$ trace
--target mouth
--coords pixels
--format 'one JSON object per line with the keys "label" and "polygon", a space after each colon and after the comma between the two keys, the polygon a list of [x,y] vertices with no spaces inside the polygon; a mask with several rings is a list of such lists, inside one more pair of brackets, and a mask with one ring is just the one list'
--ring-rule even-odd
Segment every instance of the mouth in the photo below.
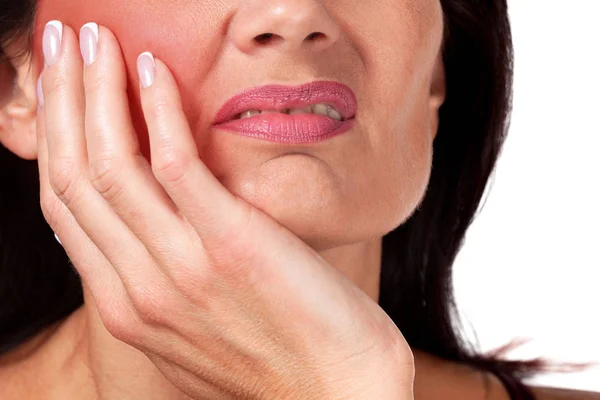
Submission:
{"label": "mouth", "polygon": [[320,115],[325,116],[337,121],[344,121],[346,120],[337,109],[335,105],[331,104],[319,103],[317,104],[312,104],[302,107],[287,108],[279,110],[261,110],[257,109],[247,110],[234,116],[231,120],[236,120],[248,118],[258,115],[272,113],[285,114],[289,115],[308,114]]}
{"label": "mouth", "polygon": [[216,115],[214,125],[220,125],[231,121],[249,118],[264,114],[285,114],[289,115],[310,114],[324,116],[335,121],[346,121],[355,117],[357,106],[356,97],[350,88],[340,83],[331,81],[316,81],[297,86],[268,85],[246,90],[228,100],[221,108]]}

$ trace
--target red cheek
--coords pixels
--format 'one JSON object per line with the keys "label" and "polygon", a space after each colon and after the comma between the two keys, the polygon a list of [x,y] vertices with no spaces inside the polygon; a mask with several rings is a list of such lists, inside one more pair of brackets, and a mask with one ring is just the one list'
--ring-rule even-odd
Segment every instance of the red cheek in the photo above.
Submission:
{"label": "red cheek", "polygon": [[128,86],[127,92],[133,124],[138,136],[142,153],[150,160],[150,149],[147,129],[141,107],[136,61],[139,54],[145,51],[150,51],[169,66],[179,86],[185,113],[191,126],[194,127],[199,117],[197,99],[193,89],[199,78],[199,70],[192,67],[197,60],[189,59],[198,55],[190,55],[189,48],[198,48],[196,43],[184,42],[183,38],[190,37],[184,28],[174,34],[172,26],[178,26],[176,21],[181,20],[180,27],[190,26],[189,11],[185,7],[173,8],[168,15],[155,11],[161,4],[149,5],[147,1],[137,0],[39,0],[36,16],[32,46],[35,70],[39,74],[43,67],[42,51],[41,47],[43,28],[47,21],[57,19],[78,32],[81,26],[88,22],[95,22],[108,28],[115,34],[121,46],[126,67]]}

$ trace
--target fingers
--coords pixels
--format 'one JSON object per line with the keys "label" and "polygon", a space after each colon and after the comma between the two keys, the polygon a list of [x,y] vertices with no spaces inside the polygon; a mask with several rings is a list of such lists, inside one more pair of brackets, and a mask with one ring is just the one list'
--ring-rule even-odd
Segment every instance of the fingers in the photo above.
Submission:
{"label": "fingers", "polygon": [[[128,156],[137,156],[139,152],[139,144],[132,125],[126,93],[127,85],[124,62],[121,56],[119,45],[111,31],[94,23],[86,23],[80,30],[79,37],[80,49],[85,66],[83,73],[86,109],[85,129],[86,128],[88,151],[94,158],[90,158],[90,166],[93,167],[103,154],[117,152],[124,153]],[[111,123],[120,130],[119,134],[110,132],[107,127]]]}
{"label": "fingers", "polygon": [[[192,248],[189,244],[191,231],[185,229],[184,222],[177,213],[177,208],[153,175],[149,164],[140,151],[137,135],[132,124],[127,93],[127,84],[125,66],[117,39],[107,28],[90,23],[83,26],[80,31],[80,47],[85,64],[84,79],[86,111],[85,116],[85,131],[89,164],[89,178],[94,187],[110,205],[115,212],[147,248],[150,254],[163,266],[172,264],[184,254],[189,257]],[[188,259],[181,263],[189,266],[193,261]],[[170,274],[169,268],[164,268],[165,273]],[[197,264],[199,255],[194,258]],[[202,247],[198,244],[198,251]]]}
{"label": "fingers", "polygon": [[57,178],[50,182],[60,198],[66,191],[69,198],[79,197],[77,193],[72,193],[72,189],[80,187],[76,184],[82,180],[83,176],[74,176],[74,173],[84,171],[80,168],[74,167],[86,164],[86,144],[84,135],[73,135],[74,132],[83,132],[84,110],[82,83],[80,74],[73,73],[81,69],[81,58],[75,56],[77,50],[72,41],[73,32],[69,28],[65,29],[59,22],[52,21],[46,26],[43,41],[44,56],[47,66],[42,75],[42,83],[45,105],[45,123],[49,127],[47,141],[48,151],[51,156],[49,164],[50,175]]}
{"label": "fingers", "polygon": [[200,159],[193,136],[182,108],[181,100],[175,80],[165,64],[150,53],[142,53],[138,59],[138,69],[140,80],[142,106],[149,132],[153,173],[187,220],[188,220],[202,240],[204,247],[208,253],[221,249],[241,225],[242,227],[250,216],[249,205],[237,198],[223,186]]}
{"label": "fingers", "polygon": [[48,64],[42,79],[48,147],[48,184],[68,209],[81,229],[115,269],[130,296],[149,282],[159,286],[164,275],[178,274],[177,267],[199,268],[207,254],[203,249],[231,252],[230,240],[251,217],[250,206],[225,189],[198,157],[197,149],[181,105],[178,89],[173,77],[162,62],[145,53],[138,59],[143,107],[149,131],[153,163],[151,167],[141,154],[129,112],[125,67],[117,40],[108,29],[87,23],[81,30],[79,42],[72,28],[53,21],[44,34],[44,54]]}
{"label": "fingers", "polygon": [[[64,239],[64,247],[71,260],[75,264],[84,283],[89,289],[96,302],[105,305],[110,309],[117,310],[119,304],[123,304],[126,296],[122,282],[115,271],[102,254],[81,229],[65,205],[58,199],[50,185],[48,173],[48,149],[45,131],[45,115],[43,105],[41,105],[38,112],[36,123],[36,127],[38,151],[38,162],[40,186],[40,198],[45,217],[49,222],[59,237]],[[40,81],[38,81],[38,87],[41,92]]]}
{"label": "fingers", "polygon": [[[71,254],[81,254],[81,258],[86,256],[85,238],[81,235],[87,236],[115,269],[129,293],[153,280],[158,281],[153,261],[143,245],[93,187],[89,181],[85,127],[85,107],[82,76],[83,64],[75,32],[69,27],[53,21],[44,32],[44,55],[48,64],[42,74],[42,84],[44,103],[42,112],[44,129],[39,132],[47,138],[47,167],[47,183],[49,187],[66,207],[70,213],[49,211],[50,225],[64,225],[61,229],[53,227],[67,248],[66,237],[70,235],[77,236],[72,242],[83,246],[77,249],[71,244]],[[72,216],[83,232],[66,223]],[[91,275],[87,275],[88,282],[95,278]],[[102,274],[109,274],[108,269],[103,269]],[[51,205],[52,210],[59,209]]]}

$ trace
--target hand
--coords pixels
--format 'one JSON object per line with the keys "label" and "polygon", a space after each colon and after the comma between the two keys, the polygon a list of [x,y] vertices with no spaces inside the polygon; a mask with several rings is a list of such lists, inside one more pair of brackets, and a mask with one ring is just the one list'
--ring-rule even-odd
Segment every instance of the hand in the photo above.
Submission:
{"label": "hand", "polygon": [[48,47],[45,52],[48,63],[42,74],[44,104],[38,114],[37,127],[42,209],[94,299],[104,325],[114,337],[143,351],[173,384],[192,398],[297,399],[412,399],[414,367],[410,349],[394,323],[376,303],[296,236],[258,209],[229,192],[200,160],[195,142],[183,112],[176,84],[164,62],[141,57],[145,78],[154,77],[152,85],[140,89],[144,115],[149,131],[152,164],[142,155],[132,123],[126,93],[125,66],[117,40],[108,29],[100,26],[97,59],[85,67],[74,30],[64,25],[59,54],[52,55]]}

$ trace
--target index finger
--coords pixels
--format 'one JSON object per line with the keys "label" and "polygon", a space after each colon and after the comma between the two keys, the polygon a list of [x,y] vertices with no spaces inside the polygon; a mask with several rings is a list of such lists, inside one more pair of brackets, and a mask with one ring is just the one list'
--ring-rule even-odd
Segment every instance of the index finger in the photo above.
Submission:
{"label": "index finger", "polygon": [[221,184],[199,157],[195,141],[183,110],[180,96],[176,83],[167,66],[150,53],[146,52],[138,57],[138,70],[141,82],[141,93],[142,107],[148,127],[153,172],[184,216],[190,223],[200,237],[206,249],[209,253],[212,247],[227,244],[228,237],[249,218],[250,206],[234,195]]}

